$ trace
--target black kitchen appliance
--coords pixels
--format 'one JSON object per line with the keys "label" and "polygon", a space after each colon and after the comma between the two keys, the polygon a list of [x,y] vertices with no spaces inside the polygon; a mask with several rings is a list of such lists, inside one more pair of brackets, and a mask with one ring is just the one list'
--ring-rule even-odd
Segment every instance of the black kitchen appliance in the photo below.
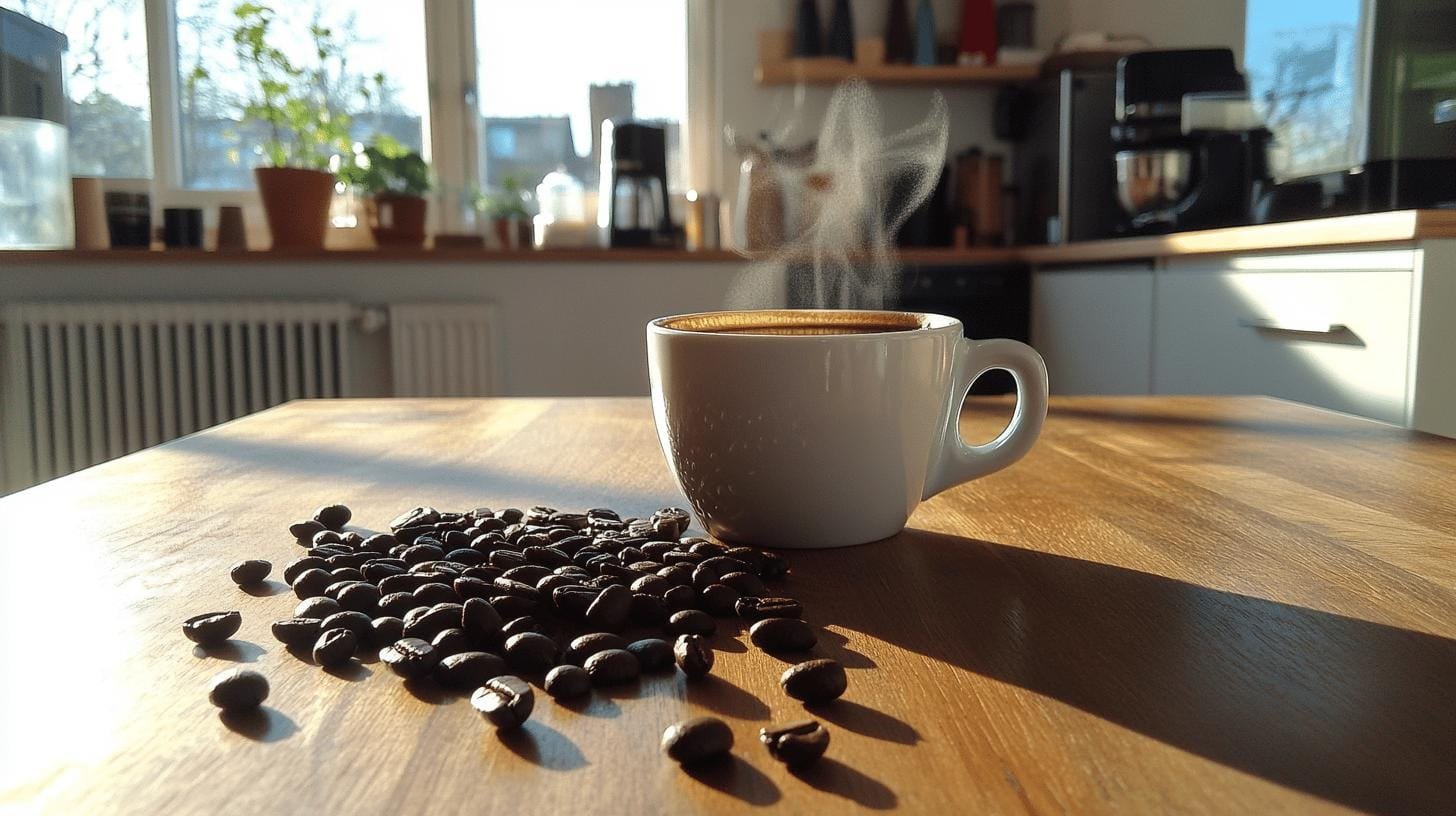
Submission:
{"label": "black kitchen appliance", "polygon": [[1274,137],[1268,156],[1274,185],[1261,209],[1267,220],[1405,208],[1456,206],[1456,5],[1447,0],[1321,0],[1309,3],[1286,0],[1248,0],[1246,7],[1244,59],[1251,99]]}
{"label": "black kitchen appliance", "polygon": [[1267,178],[1266,152],[1270,133],[1249,115],[1232,117],[1228,122],[1208,122],[1202,115],[1209,111],[1248,110],[1245,79],[1236,67],[1231,49],[1137,51],[1119,59],[1116,70],[1116,123],[1110,128],[1118,199],[1124,213],[1117,230],[1123,234],[1142,234],[1217,227],[1251,223],[1255,196]]}
{"label": "black kitchen appliance", "polygon": [[682,242],[682,231],[674,226],[669,208],[665,128],[634,122],[615,122],[608,120],[602,124],[602,157],[598,225],[607,232],[610,247],[679,247]]}

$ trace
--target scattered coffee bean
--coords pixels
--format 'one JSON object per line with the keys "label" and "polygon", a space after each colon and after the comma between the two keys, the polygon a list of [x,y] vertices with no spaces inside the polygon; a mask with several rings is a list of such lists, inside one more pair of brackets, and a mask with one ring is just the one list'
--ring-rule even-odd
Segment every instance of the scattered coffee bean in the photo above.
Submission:
{"label": "scattered coffee bean", "polygon": [[504,620],[510,620],[535,613],[541,605],[536,602],[519,596],[505,595],[495,595],[488,600]]}
{"label": "scattered coffee bean", "polygon": [[256,671],[239,668],[233,668],[222,671],[213,677],[210,684],[209,701],[215,706],[227,712],[240,712],[255,709],[268,697],[269,685],[265,676]]}
{"label": "scattered coffee bean", "polygon": [[732,572],[721,576],[720,582],[738,591],[741,595],[756,596],[763,596],[767,594],[767,588],[763,581],[753,574],[748,572]]}
{"label": "scattered coffee bean", "polygon": [[605,686],[621,684],[637,679],[641,671],[639,662],[634,654],[622,648],[613,648],[600,651],[587,658],[583,667],[597,686]]}
{"label": "scattered coffee bean", "polygon": [[666,628],[669,633],[675,635],[693,634],[706,636],[711,635],[716,631],[716,623],[710,614],[694,608],[676,612],[669,617]]}
{"label": "scattered coffee bean", "polygon": [[642,593],[632,593],[629,615],[630,621],[641,626],[659,626],[667,619],[669,613],[665,602],[660,597]]}
{"label": "scattered coffee bean", "polygon": [[285,582],[292,586],[298,577],[304,572],[311,569],[321,569],[327,567],[327,560],[309,555],[290,562],[284,567],[283,576]]}
{"label": "scattered coffee bean", "polygon": [[682,672],[690,679],[700,678],[710,673],[714,664],[714,653],[707,639],[700,635],[686,634],[678,637],[673,646],[675,661]]}
{"label": "scattered coffee bean", "polygon": [[242,621],[240,611],[206,613],[187,619],[182,626],[183,633],[191,641],[205,647],[218,645],[227,640],[239,630]]}
{"label": "scattered coffee bean", "polygon": [[703,609],[714,616],[725,617],[736,614],[736,603],[741,598],[738,591],[724,584],[712,583],[700,590]]}
{"label": "scattered coffee bean", "polygon": [[556,700],[564,700],[579,697],[589,692],[592,686],[592,676],[584,669],[576,665],[563,664],[552,669],[546,676],[543,686],[545,691]]}
{"label": "scattered coffee bean", "polygon": [[661,748],[668,757],[682,765],[691,766],[724,759],[728,756],[734,741],[732,731],[724,721],[715,717],[697,717],[674,724],[664,731],[661,741]]}
{"label": "scattered coffee bean", "polygon": [[378,603],[378,611],[384,615],[401,618],[411,610],[418,606],[413,597],[412,593],[406,592],[395,592],[383,596]]}
{"label": "scattered coffee bean", "polygon": [[471,706],[498,730],[516,729],[526,722],[534,707],[534,693],[530,685],[520,678],[512,675],[503,675],[491,679],[473,693],[471,700]]}
{"label": "scattered coffee bean", "polygon": [[412,613],[404,618],[405,626],[405,634],[407,638],[432,639],[445,629],[460,627],[463,621],[463,606],[456,603],[438,603],[428,608],[424,613],[417,615]]}
{"label": "scattered coffee bean", "polygon": [[325,526],[313,519],[308,519],[291,524],[288,529],[298,543],[306,545],[311,544],[315,535],[326,530]]}
{"label": "scattered coffee bean", "polygon": [[[313,549],[328,547],[332,545],[342,545],[342,539],[340,534],[336,531],[326,529],[315,533],[311,541]],[[338,546],[335,551],[340,553],[349,551],[347,547]]]}
{"label": "scattered coffee bean", "polygon": [[570,642],[562,658],[562,663],[579,666],[583,666],[587,659],[598,652],[610,649],[624,649],[627,645],[626,640],[619,635],[611,633],[600,632],[581,635]]}
{"label": "scattered coffee bean", "polygon": [[461,626],[470,636],[481,642],[493,644],[499,636],[503,623],[500,615],[488,601],[480,598],[468,598],[462,607]]}
{"label": "scattered coffee bean", "polygon": [[397,675],[407,680],[418,679],[428,675],[439,662],[440,658],[438,653],[430,643],[418,638],[406,637],[380,650],[380,660]]}
{"label": "scattered coffee bean", "polygon": [[381,599],[381,595],[377,587],[371,584],[362,582],[351,585],[340,592],[337,598],[339,605],[346,610],[361,612],[370,612],[376,609]]}
{"label": "scattered coffee bean", "polygon": [[689,586],[675,586],[664,593],[663,600],[668,612],[677,612],[696,607],[699,602],[697,593]]}
{"label": "scattered coffee bean", "polygon": [[450,628],[442,631],[434,637],[431,643],[439,655],[442,661],[447,657],[469,651],[471,646],[468,636],[461,628]]}
{"label": "scattered coffee bean", "polygon": [[300,648],[310,646],[316,642],[321,632],[321,619],[314,617],[306,617],[300,616],[282,620],[274,621],[271,626],[272,635],[279,641],[287,646]]}
{"label": "scattered coffee bean", "polygon": [[741,617],[748,620],[759,620],[772,617],[783,618],[802,618],[803,610],[801,603],[795,599],[779,597],[761,597],[749,595],[739,599],[735,606],[736,613]]}
{"label": "scattered coffee bean", "polygon": [[492,678],[506,674],[508,670],[506,662],[498,656],[487,652],[477,651],[464,651],[442,658],[435,670],[435,676],[442,686],[458,689],[472,689],[479,688]]}
{"label": "scattered coffee bean", "polygon": [[230,577],[237,585],[245,587],[258,584],[265,580],[271,571],[272,565],[270,561],[253,559],[240,562],[234,565],[230,571]]}
{"label": "scattered coffee bean", "polygon": [[632,594],[625,586],[607,586],[587,608],[585,618],[588,625],[606,632],[618,632],[626,625],[631,610]]}
{"label": "scattered coffee bean", "polygon": [[313,519],[329,530],[336,532],[342,531],[343,527],[352,519],[352,511],[347,507],[340,504],[322,506],[315,512]]}
{"label": "scattered coffee bean", "polygon": [[430,582],[418,587],[411,593],[417,605],[425,605],[432,606],[436,604],[453,602],[460,596],[451,585]]}
{"label": "scattered coffee bean", "polygon": [[631,642],[625,648],[637,658],[642,672],[650,673],[670,669],[674,664],[673,646],[666,641],[658,638],[648,638]]}
{"label": "scattered coffee bean", "polygon": [[298,617],[306,617],[325,618],[343,610],[339,603],[335,599],[320,595],[302,600],[295,606],[294,615]]}
{"label": "scattered coffee bean", "polygon": [[767,652],[796,652],[809,650],[817,643],[817,637],[812,628],[802,620],[795,618],[765,618],[756,622],[750,627],[749,636],[752,643]]}
{"label": "scattered coffee bean", "polygon": [[300,600],[324,595],[327,587],[337,580],[327,571],[317,568],[311,568],[298,575],[292,585],[295,594]]}
{"label": "scattered coffee bean", "polygon": [[404,637],[404,624],[400,618],[392,616],[382,616],[373,619],[371,623],[371,633],[367,639],[369,643],[377,649],[391,644]]}
{"label": "scattered coffee bean", "polygon": [[817,761],[825,752],[830,740],[829,732],[815,720],[805,720],[782,725],[762,728],[759,734],[760,740],[767,748],[772,757],[793,768],[803,767]]}
{"label": "scattered coffee bean", "polygon": [[814,659],[792,666],[781,675],[780,684],[789,696],[807,703],[820,703],[836,699],[843,694],[847,686],[847,678],[843,666],[836,661],[828,659]]}
{"label": "scattered coffee bean", "polygon": [[439,512],[432,507],[417,507],[401,514],[391,521],[389,526],[392,531],[407,527],[432,524],[439,520]]}
{"label": "scattered coffee bean", "polygon": [[372,634],[372,621],[368,615],[354,611],[342,611],[326,617],[321,622],[321,630],[325,632],[335,628],[345,628],[352,632],[361,643],[367,640]]}
{"label": "scattered coffee bean", "polygon": [[556,644],[551,638],[536,632],[524,632],[510,637],[505,641],[504,650],[506,659],[515,670],[524,674],[539,674],[545,672],[557,664],[558,650]]}
{"label": "scattered coffee bean", "polygon": [[325,668],[335,668],[343,665],[352,659],[357,650],[359,639],[355,632],[347,628],[339,627],[324,630],[312,649],[313,660]]}

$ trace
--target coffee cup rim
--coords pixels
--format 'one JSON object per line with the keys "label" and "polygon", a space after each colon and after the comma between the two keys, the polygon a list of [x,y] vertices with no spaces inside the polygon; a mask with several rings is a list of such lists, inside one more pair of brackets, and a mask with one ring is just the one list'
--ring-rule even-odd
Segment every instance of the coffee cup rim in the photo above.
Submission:
{"label": "coffee cup rim", "polygon": [[[666,335],[705,338],[795,342],[828,341],[841,342],[896,338],[941,331],[962,331],[962,325],[958,319],[934,313],[902,310],[808,309],[744,309],[740,310],[715,310],[664,316],[648,321],[648,332]],[[783,315],[784,313],[825,315],[831,318],[842,318],[846,315],[915,317],[920,325],[905,328],[853,334],[795,334],[755,333],[751,331],[718,332],[674,327],[673,322],[684,322],[720,315],[740,314],[745,316],[760,315]]]}

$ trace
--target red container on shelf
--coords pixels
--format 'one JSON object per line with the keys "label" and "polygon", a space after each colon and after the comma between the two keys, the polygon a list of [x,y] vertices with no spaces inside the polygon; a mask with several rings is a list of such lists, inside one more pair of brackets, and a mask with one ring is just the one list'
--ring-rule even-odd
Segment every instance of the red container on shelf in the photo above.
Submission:
{"label": "red container on shelf", "polygon": [[963,0],[958,61],[960,64],[981,65],[990,65],[996,63],[997,43],[995,0]]}

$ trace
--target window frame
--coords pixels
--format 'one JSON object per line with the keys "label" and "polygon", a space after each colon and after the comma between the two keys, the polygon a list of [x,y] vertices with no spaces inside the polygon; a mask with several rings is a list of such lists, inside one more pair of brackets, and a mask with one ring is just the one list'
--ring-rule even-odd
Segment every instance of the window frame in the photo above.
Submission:
{"label": "window frame", "polygon": [[[423,122],[425,151],[437,178],[475,180],[479,178],[478,144],[481,137],[479,125],[474,0],[417,0],[424,16],[428,101]],[[241,205],[252,211],[249,219],[261,224],[261,205],[256,188],[192,190],[183,184],[177,64],[175,0],[143,0],[151,110],[152,179],[105,178],[104,189],[150,191],[155,216],[165,207],[186,206],[203,207],[210,211],[223,204]],[[723,4],[720,0],[684,0],[687,6],[687,120],[684,124],[685,189],[719,189],[718,87],[716,26]],[[437,190],[430,195],[432,230],[439,232],[476,232],[474,218],[459,201],[449,201],[450,192]]]}

